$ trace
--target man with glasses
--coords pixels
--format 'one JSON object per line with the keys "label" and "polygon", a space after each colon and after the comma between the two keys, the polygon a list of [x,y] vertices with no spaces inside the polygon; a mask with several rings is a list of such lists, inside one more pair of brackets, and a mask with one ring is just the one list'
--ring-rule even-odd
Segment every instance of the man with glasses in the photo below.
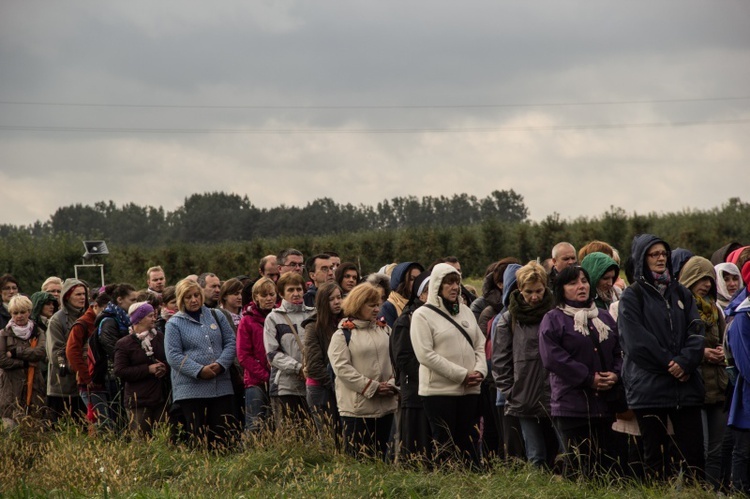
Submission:
{"label": "man with glasses", "polygon": [[307,266],[308,273],[312,283],[308,288],[303,297],[304,304],[310,307],[315,307],[315,299],[318,288],[327,282],[334,282],[335,279],[332,264],[332,258],[326,254],[319,254],[308,259]]}
{"label": "man with glasses", "polygon": [[304,266],[304,255],[299,251],[292,248],[288,248],[279,253],[277,257],[277,263],[278,264],[280,276],[287,272],[295,272],[301,275],[303,274]]}

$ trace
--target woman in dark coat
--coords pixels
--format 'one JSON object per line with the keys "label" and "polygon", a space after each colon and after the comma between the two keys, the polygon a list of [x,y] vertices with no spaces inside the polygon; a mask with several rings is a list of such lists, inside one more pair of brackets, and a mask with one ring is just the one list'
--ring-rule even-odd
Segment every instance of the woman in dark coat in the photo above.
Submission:
{"label": "woman in dark coat", "polygon": [[166,376],[169,372],[164,347],[164,336],[153,327],[156,318],[154,309],[147,301],[133,304],[129,316],[131,324],[129,335],[117,341],[114,354],[114,374],[124,382],[125,405],[127,410],[130,429],[147,435],[151,433],[154,424],[166,419]]}
{"label": "woman in dark coat", "polygon": [[[635,411],[644,442],[644,460],[648,477],[663,479],[671,474],[670,463],[684,463],[696,473],[703,468],[703,430],[701,411],[705,395],[703,383],[698,369],[704,357],[704,340],[703,323],[700,319],[693,296],[690,291],[673,279],[669,245],[655,235],[641,234],[634,239],[632,247],[632,260],[634,264],[634,283],[624,291],[620,301],[618,321],[624,354],[623,377],[629,407]],[[674,430],[673,438],[667,435],[667,419],[671,420]]]}
{"label": "woman in dark coat", "polygon": [[566,456],[566,467],[569,472],[575,470],[587,477],[600,466],[608,467],[610,463],[608,457],[613,454],[607,446],[611,440],[609,436],[614,416],[604,399],[604,393],[612,389],[619,379],[622,362],[616,323],[607,312],[596,307],[587,272],[582,267],[570,266],[561,271],[555,279],[554,288],[556,307],[545,315],[539,327],[539,349],[542,363],[549,372],[549,380],[551,392],[551,414],[561,439]]}

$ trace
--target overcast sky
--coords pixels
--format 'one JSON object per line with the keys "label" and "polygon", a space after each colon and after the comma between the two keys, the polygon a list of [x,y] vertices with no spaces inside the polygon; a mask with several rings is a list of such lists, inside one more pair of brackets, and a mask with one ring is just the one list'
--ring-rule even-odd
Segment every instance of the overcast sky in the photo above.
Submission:
{"label": "overcast sky", "polygon": [[193,192],[222,191],[248,195],[255,206],[299,205],[326,196],[340,203],[369,204],[397,196],[449,195],[464,192],[483,198],[493,190],[512,189],[523,195],[533,220],[557,212],[566,217],[602,215],[612,205],[643,213],[719,206],[731,197],[747,198],[750,139],[750,2],[742,0],[606,1],[374,1],[196,0],[128,2],[1,0],[0,17],[0,223],[25,224],[47,219],[60,206],[109,200],[175,209]]}

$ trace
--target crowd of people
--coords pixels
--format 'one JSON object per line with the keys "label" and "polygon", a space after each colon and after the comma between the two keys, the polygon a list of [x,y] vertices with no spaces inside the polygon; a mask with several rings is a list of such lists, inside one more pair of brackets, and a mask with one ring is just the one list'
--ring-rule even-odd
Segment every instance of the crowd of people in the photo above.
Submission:
{"label": "crowd of people", "polygon": [[647,480],[667,480],[679,474],[718,490],[750,491],[750,297],[750,247],[731,242],[706,259],[649,234],[637,235],[622,266],[618,251],[604,241],[591,241],[577,251],[568,241],[556,244],[547,260],[524,262],[507,256],[486,267],[480,293],[462,280],[460,260],[449,256],[427,265],[410,261],[389,264],[367,275],[333,251],[308,257],[292,248],[260,259],[258,272],[222,280],[212,272],[187,276],[168,287],[164,268],[148,268],[144,290],[123,282],[95,288],[80,280],[51,277],[30,297],[21,293],[18,282],[10,273],[0,277],[0,413],[7,432],[25,418],[78,418],[97,431],[131,430],[133,435],[147,437],[156,424],[170,425],[176,436],[217,448],[230,447],[240,432],[289,431],[309,421],[317,433],[332,435],[337,445],[350,455],[434,466],[449,460],[479,468],[494,458],[526,460],[533,465],[569,476],[588,476],[601,470]]}

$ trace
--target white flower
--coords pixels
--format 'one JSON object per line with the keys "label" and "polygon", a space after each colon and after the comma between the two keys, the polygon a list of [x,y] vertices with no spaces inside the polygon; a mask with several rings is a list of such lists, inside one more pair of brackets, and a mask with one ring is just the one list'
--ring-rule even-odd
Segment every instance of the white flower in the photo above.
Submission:
{"label": "white flower", "polygon": [[105,470],[104,466],[102,466],[99,468],[99,472],[101,473],[104,473]]}

